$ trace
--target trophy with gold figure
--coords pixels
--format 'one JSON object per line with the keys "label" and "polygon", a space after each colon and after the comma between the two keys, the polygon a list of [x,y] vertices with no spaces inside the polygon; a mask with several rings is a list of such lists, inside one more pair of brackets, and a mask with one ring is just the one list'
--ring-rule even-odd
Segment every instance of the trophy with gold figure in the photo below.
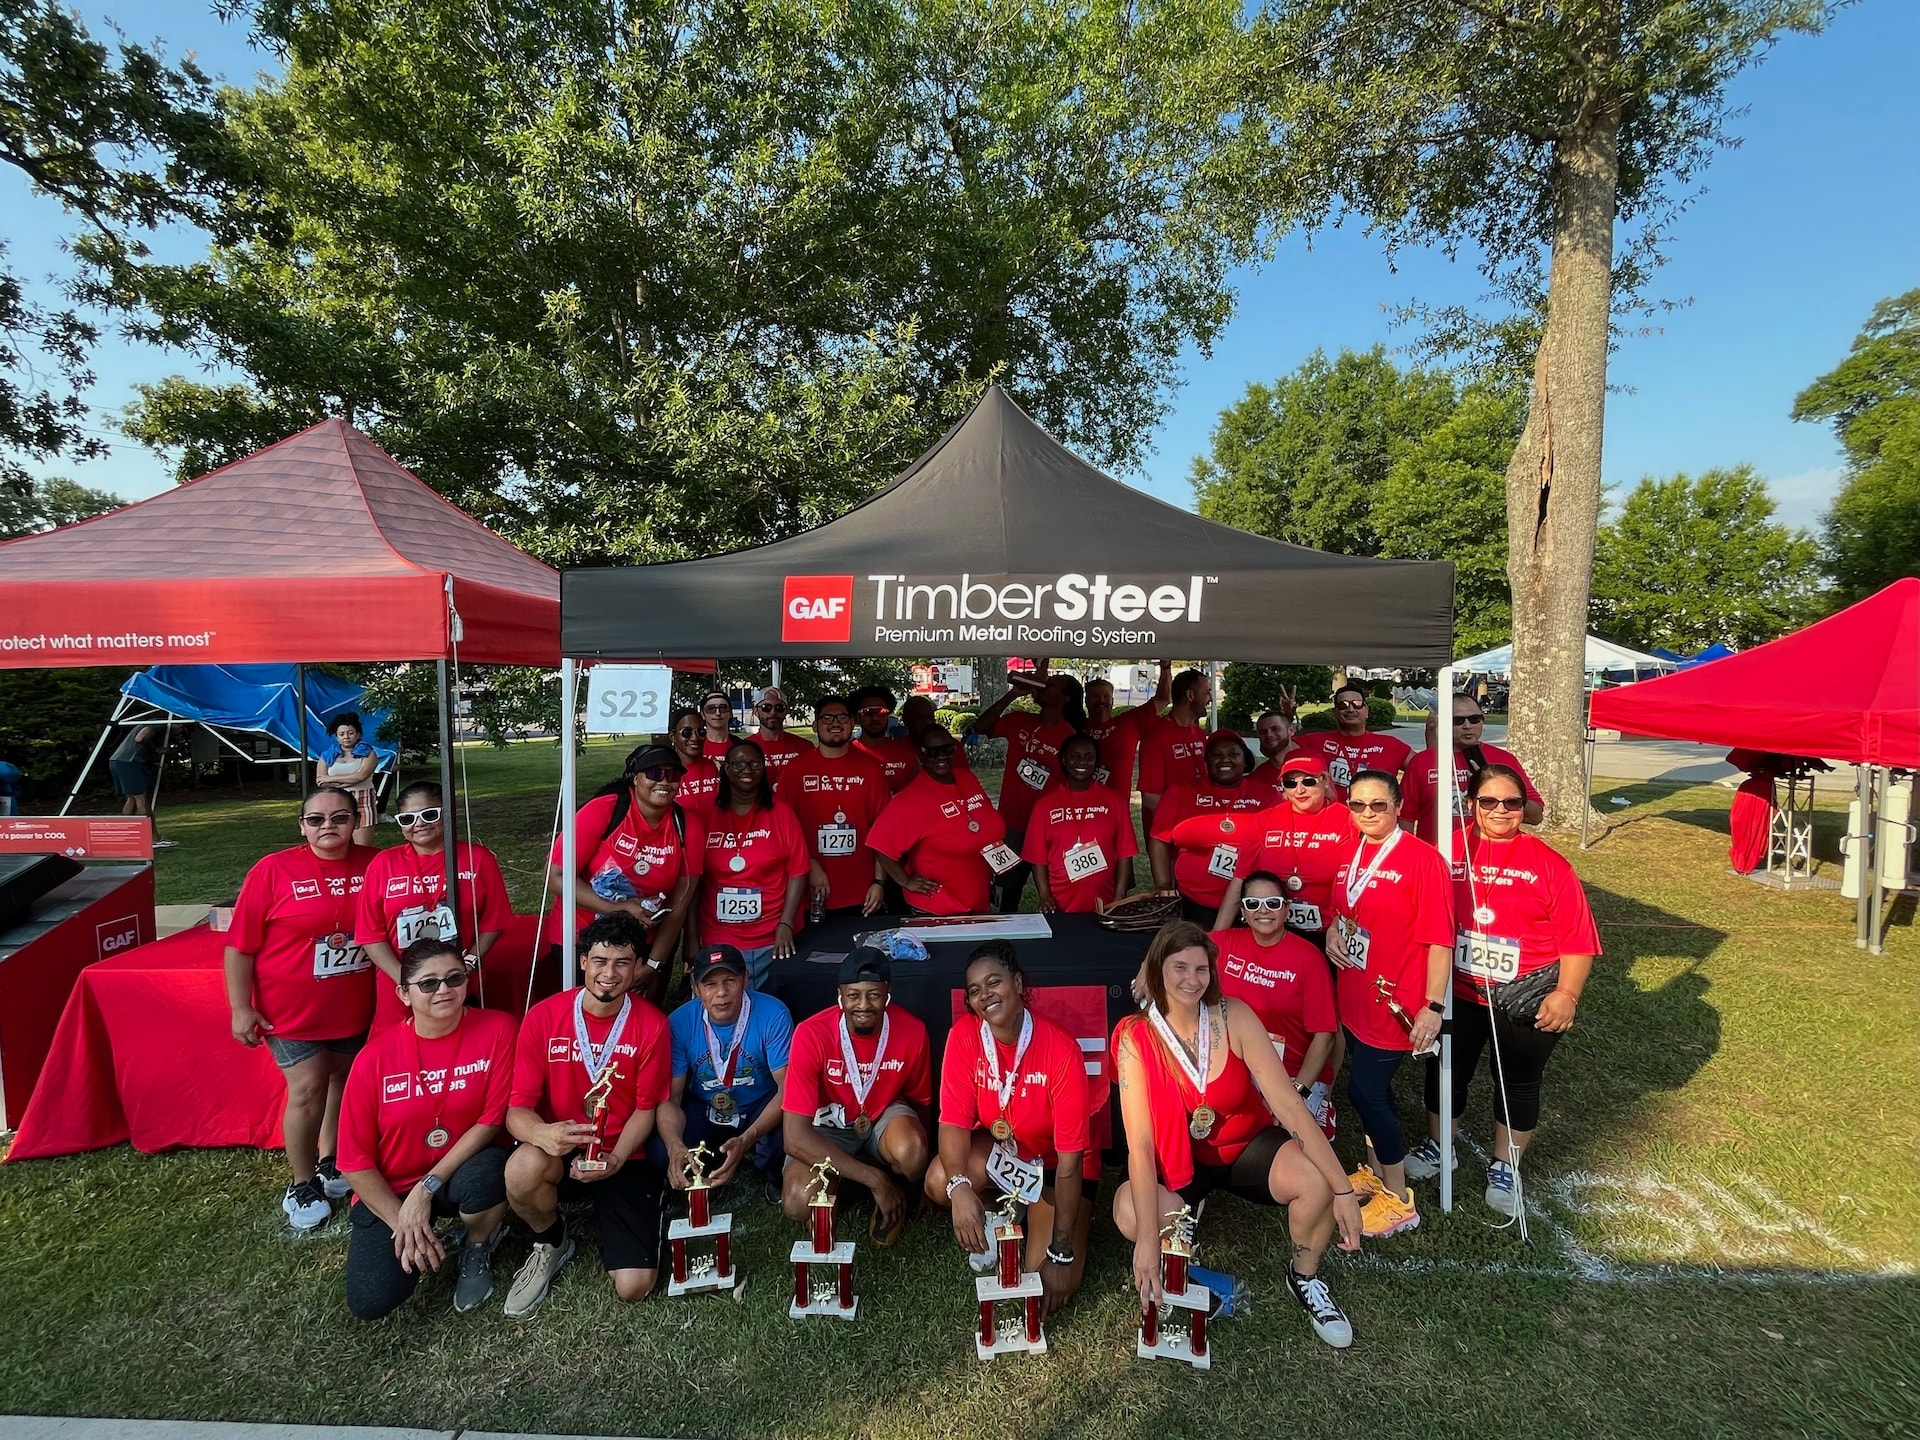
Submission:
{"label": "trophy with gold figure", "polygon": [[[1022,1271],[1024,1228],[1019,1217],[1019,1198],[1008,1193],[998,1210],[987,1215],[988,1237],[997,1257],[995,1272],[975,1278],[976,1292],[979,1308],[979,1330],[976,1340],[976,1355],[984,1361],[1008,1353],[1042,1354],[1047,1348],[1042,1323],[1044,1290],[1039,1273]],[[1015,1309],[1013,1314],[1002,1317],[1001,1306]]]}
{"label": "trophy with gold figure", "polygon": [[[713,1214],[711,1210],[711,1184],[706,1174],[707,1164],[717,1156],[703,1141],[688,1150],[687,1161],[689,1216],[671,1221],[668,1232],[671,1257],[671,1273],[668,1285],[669,1296],[713,1290],[731,1290],[740,1283],[730,1255],[732,1219],[731,1213]],[[712,1254],[690,1254],[691,1242],[713,1240]]]}
{"label": "trophy with gold figure", "polygon": [[610,1169],[604,1153],[606,1142],[604,1131],[606,1114],[610,1104],[613,1085],[617,1075],[617,1064],[609,1063],[582,1097],[583,1119],[594,1131],[574,1164],[581,1173],[597,1174]]}
{"label": "trophy with gold figure", "polygon": [[1212,1293],[1189,1275],[1194,1246],[1194,1220],[1189,1206],[1167,1217],[1161,1232],[1161,1301],[1145,1305],[1135,1351],[1139,1358],[1174,1358],[1201,1370],[1210,1368],[1211,1360],[1206,1333],[1206,1322]]}
{"label": "trophy with gold figure", "polygon": [[[837,1241],[832,1230],[835,1198],[830,1182],[834,1172],[830,1157],[821,1159],[813,1168],[806,1185],[810,1220],[808,1237],[795,1242],[790,1253],[794,1269],[794,1297],[788,1311],[791,1319],[825,1315],[851,1320],[856,1316],[858,1302],[853,1290],[854,1243]],[[816,1280],[815,1271],[827,1272]]]}

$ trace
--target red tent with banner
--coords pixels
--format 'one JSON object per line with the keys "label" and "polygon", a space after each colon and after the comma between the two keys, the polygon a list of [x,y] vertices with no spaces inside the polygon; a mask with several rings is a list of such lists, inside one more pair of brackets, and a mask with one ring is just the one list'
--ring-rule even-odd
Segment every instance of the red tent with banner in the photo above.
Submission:
{"label": "red tent with banner", "polygon": [[81,523],[0,544],[0,668],[208,663],[405,661],[457,657],[470,664],[557,664],[559,575],[449,503],[344,420],[330,419],[165,493]]}
{"label": "red tent with banner", "polygon": [[1591,725],[1630,733],[1894,768],[1920,768],[1920,577],[1904,579],[1835,615],[1773,642],[1676,674],[1594,693],[1590,703]]}

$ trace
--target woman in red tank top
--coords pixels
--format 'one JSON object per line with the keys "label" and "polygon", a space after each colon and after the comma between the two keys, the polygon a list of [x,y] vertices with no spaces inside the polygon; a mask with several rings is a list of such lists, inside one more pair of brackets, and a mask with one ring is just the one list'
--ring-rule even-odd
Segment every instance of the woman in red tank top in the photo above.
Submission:
{"label": "woman in red tank top", "polygon": [[1343,1249],[1359,1248],[1360,1208],[1342,1167],[1289,1080],[1265,1028],[1249,1006],[1221,996],[1215,947],[1202,928],[1177,920],[1158,931],[1146,957],[1144,1012],[1121,1020],[1112,1039],[1127,1143],[1127,1176],[1114,1197],[1115,1224],[1134,1244],[1134,1278],[1143,1303],[1159,1300],[1160,1232],[1168,1219],[1223,1188],[1254,1204],[1287,1206],[1293,1245],[1287,1283],[1321,1339],[1339,1349],[1351,1344],[1352,1330],[1316,1271],[1337,1226]]}

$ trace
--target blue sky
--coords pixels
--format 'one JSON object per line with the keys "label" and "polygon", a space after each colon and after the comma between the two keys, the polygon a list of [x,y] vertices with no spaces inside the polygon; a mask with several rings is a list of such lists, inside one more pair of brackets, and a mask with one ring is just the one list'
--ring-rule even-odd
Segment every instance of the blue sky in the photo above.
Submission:
{"label": "blue sky", "polygon": [[[1875,301],[1920,284],[1920,7],[1907,0],[1867,0],[1845,10],[1819,38],[1791,37],[1734,88],[1740,146],[1717,157],[1704,175],[1705,192],[1675,227],[1656,294],[1689,303],[1660,319],[1657,333],[1624,339],[1614,358],[1605,450],[1605,479],[1624,489],[1643,476],[1749,462],[1769,480],[1785,520],[1812,526],[1838,485],[1841,457],[1828,429],[1787,419],[1795,393],[1841,358]],[[1485,288],[1476,271],[1431,252],[1403,253],[1390,268],[1376,243],[1351,227],[1313,240],[1288,239],[1270,265],[1236,276],[1240,309],[1209,357],[1186,354],[1173,410],[1157,434],[1145,475],[1125,477],[1176,505],[1191,505],[1188,473],[1220,410],[1238,400],[1248,384],[1286,374],[1315,350],[1405,345],[1409,337],[1389,324],[1389,308],[1416,299],[1438,304],[1474,301]],[[163,40],[170,55],[193,51],[208,70],[242,82],[271,62],[199,0],[90,0],[78,7],[97,31],[112,17],[136,40]],[[9,171],[0,180],[12,260],[31,277],[59,269],[63,216]],[[133,396],[133,384],[184,369],[182,358],[109,338],[95,356],[97,429]],[[47,468],[133,499],[170,483],[160,459],[122,439],[107,460]],[[175,237],[163,249],[184,258],[194,252],[191,237]]]}

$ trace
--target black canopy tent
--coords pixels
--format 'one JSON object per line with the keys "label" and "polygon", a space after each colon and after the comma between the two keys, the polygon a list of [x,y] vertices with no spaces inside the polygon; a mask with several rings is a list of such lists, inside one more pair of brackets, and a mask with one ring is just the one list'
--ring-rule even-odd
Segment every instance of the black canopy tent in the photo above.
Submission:
{"label": "black canopy tent", "polygon": [[[1429,668],[1440,671],[1440,694],[1451,690],[1453,564],[1346,557],[1280,542],[1200,518],[1117,482],[1064,448],[997,386],[891,485],[835,520],[783,541],[693,560],[623,568],[571,569],[561,575],[562,704],[572,713],[579,662],[695,653],[720,657],[916,657],[957,652],[1133,659],[1154,654],[1259,662]],[[562,811],[571,815],[576,801],[573,746],[562,751]],[[574,874],[573,829],[561,826],[563,872]],[[1451,706],[1439,706],[1441,749],[1451,749]],[[565,927],[563,986],[574,974],[573,935]],[[1442,800],[1442,854],[1452,848],[1449,795]],[[1442,1204],[1451,1210],[1451,1166],[1442,1163]],[[1450,1112],[1450,1084],[1442,1083],[1443,1110]]]}

